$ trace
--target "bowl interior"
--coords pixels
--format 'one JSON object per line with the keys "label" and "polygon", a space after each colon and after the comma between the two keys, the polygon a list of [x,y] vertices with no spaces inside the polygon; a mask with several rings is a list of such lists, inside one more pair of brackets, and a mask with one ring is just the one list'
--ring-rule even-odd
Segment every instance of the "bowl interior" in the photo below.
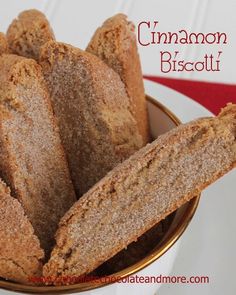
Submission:
{"label": "bowl interior", "polygon": [[[122,251],[101,266],[90,275],[94,277],[102,277],[123,278],[136,272],[142,269],[160,257],[172,246],[185,230],[191,219],[197,207],[199,199],[199,195],[174,212],[165,219],[151,229],[141,237],[139,238],[137,242],[130,244],[127,249]],[[9,290],[30,293],[43,293],[47,294],[54,293],[70,293],[88,290],[106,285],[109,280],[103,280],[89,281],[67,286],[44,286],[40,287],[32,286],[27,286],[16,283],[3,280],[0,280],[0,287]],[[148,105],[148,109],[150,121],[150,125],[152,137],[155,138],[180,124],[179,120],[174,114],[161,104],[154,99],[146,95]]]}

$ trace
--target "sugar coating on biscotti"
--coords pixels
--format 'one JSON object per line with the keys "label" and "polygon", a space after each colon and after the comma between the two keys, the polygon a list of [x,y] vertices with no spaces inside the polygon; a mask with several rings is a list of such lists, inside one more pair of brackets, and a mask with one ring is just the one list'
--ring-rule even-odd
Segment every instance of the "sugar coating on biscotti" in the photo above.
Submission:
{"label": "sugar coating on biscotti", "polygon": [[147,106],[145,97],[143,80],[140,60],[138,52],[137,43],[135,33],[135,27],[133,23],[127,20],[127,16],[123,14],[117,14],[104,22],[102,26],[97,29],[86,50],[91,53],[96,55],[105,62],[119,74],[124,84],[132,106],[132,112],[138,124],[139,130],[142,135],[145,145],[150,139]]}
{"label": "sugar coating on biscotti", "polygon": [[118,74],[106,65],[103,61],[91,54],[69,45],[52,41],[46,44],[42,49],[40,60],[45,78],[47,82],[55,113],[58,119],[63,144],[66,152],[73,181],[77,192],[81,195],[85,192],[115,166],[127,158],[136,151],[143,146],[143,141],[134,118],[131,112],[131,106],[127,97],[124,86]]}
{"label": "sugar coating on biscotti", "polygon": [[0,160],[0,173],[11,189],[13,196],[19,200],[34,228],[36,234],[39,238],[42,246],[45,250],[47,254],[54,243],[54,234],[57,228],[59,220],[70,207],[76,199],[66,160],[64,151],[61,144],[58,127],[55,121],[46,86],[43,77],[40,66],[33,60],[10,54],[2,54],[0,58]]}
{"label": "sugar coating on biscotti", "polygon": [[9,49],[7,40],[5,36],[1,31],[0,33],[0,55],[4,53],[8,53]]}
{"label": "sugar coating on biscotti", "polygon": [[116,167],[82,197],[66,214],[61,221],[56,236],[56,245],[52,252],[50,260],[44,267],[44,276],[79,276],[89,273],[128,245],[172,212],[201,192],[203,189],[236,166],[236,105],[228,105],[217,118],[203,118],[178,127],[163,135],[137,152],[127,160]]}
{"label": "sugar coating on biscotti", "polygon": [[43,13],[35,9],[30,9],[32,10],[28,10],[21,12],[17,18],[13,20],[7,31],[7,37],[11,51],[11,52],[25,57],[32,58],[38,61],[39,52],[42,45],[51,40],[55,40],[54,34],[52,30],[48,21]]}
{"label": "sugar coating on biscotti", "polygon": [[27,284],[31,284],[30,278],[38,276],[42,276],[42,263],[44,256],[44,252],[40,247],[40,243],[37,237],[35,236],[33,228],[25,214],[20,202],[10,195],[10,190],[0,178],[0,277],[13,281]]}

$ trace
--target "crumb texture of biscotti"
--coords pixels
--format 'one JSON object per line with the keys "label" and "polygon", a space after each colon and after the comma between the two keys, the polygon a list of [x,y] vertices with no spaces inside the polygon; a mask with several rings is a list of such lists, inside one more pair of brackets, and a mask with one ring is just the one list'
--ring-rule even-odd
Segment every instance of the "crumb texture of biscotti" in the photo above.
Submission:
{"label": "crumb texture of biscotti", "polygon": [[30,284],[30,277],[42,276],[42,263],[44,256],[44,252],[40,247],[40,243],[38,239],[34,234],[33,228],[25,214],[20,202],[10,195],[10,190],[0,178],[0,277],[21,283]]}
{"label": "crumb texture of biscotti", "polygon": [[9,45],[11,52],[25,57],[32,58],[38,61],[39,52],[42,45],[51,40],[55,40],[54,34],[52,30],[48,21],[43,13],[34,9],[24,11],[19,14],[18,18],[14,19],[7,31],[7,37]]}
{"label": "crumb texture of biscotti", "polygon": [[43,276],[78,276],[87,274],[120,251],[172,212],[198,194],[207,186],[236,166],[236,105],[228,105],[217,118],[202,118],[180,126],[161,136],[152,143],[147,145],[121,164],[116,167],[91,189],[78,201],[73,206],[62,219],[56,235],[56,244],[49,261],[44,267]]}
{"label": "crumb texture of biscotti", "polygon": [[47,90],[42,73],[41,68],[34,60],[11,54],[4,54],[0,56],[0,171],[0,175],[11,189],[13,196],[19,200],[32,224],[36,234],[39,238],[42,246],[45,250],[47,254],[54,242],[54,234],[57,228],[59,220],[75,201],[76,199],[64,151],[60,139],[58,127],[55,121]]}
{"label": "crumb texture of biscotti", "polygon": [[6,38],[4,34],[0,32],[0,55],[4,53],[8,53],[9,49],[8,47],[8,43]]}
{"label": "crumb texture of biscotti", "polygon": [[142,73],[140,60],[137,47],[137,43],[135,33],[135,27],[133,23],[127,20],[127,16],[123,14],[118,14],[106,20],[102,26],[97,29],[86,50],[102,59],[105,62],[119,74],[126,88],[127,93],[132,105],[132,112],[137,122],[139,130],[142,135],[145,144],[150,141],[147,107],[144,90],[143,78]]}
{"label": "crumb texture of biscotti", "polygon": [[143,146],[143,141],[138,129],[137,125],[130,111],[130,105],[125,90],[124,86],[118,74],[106,65],[103,61],[91,54],[66,44],[50,41],[42,49],[40,57],[40,61],[53,104],[54,111],[58,119],[63,144],[66,152],[73,181],[77,193],[82,195],[116,165],[121,162]]}

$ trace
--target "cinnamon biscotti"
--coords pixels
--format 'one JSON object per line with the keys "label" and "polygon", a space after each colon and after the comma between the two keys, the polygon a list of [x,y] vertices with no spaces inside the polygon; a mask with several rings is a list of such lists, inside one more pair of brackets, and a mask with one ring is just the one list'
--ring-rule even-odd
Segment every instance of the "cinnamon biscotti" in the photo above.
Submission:
{"label": "cinnamon biscotti", "polygon": [[0,56],[0,112],[0,175],[12,190],[12,195],[19,200],[33,226],[36,235],[39,237],[42,247],[48,252],[54,241],[53,237],[58,225],[59,220],[75,201],[75,195],[72,183],[70,178],[69,171],[65,156],[60,140],[58,127],[55,122],[46,87],[40,67],[35,61],[11,54],[4,54]]}
{"label": "cinnamon biscotti", "polygon": [[127,160],[116,167],[82,197],[68,212],[61,221],[56,236],[56,246],[52,252],[50,260],[44,267],[44,276],[79,276],[90,272],[128,245],[173,211],[198,194],[207,186],[236,166],[236,105],[228,105],[217,118],[203,118],[178,127],[163,135],[137,152]]}
{"label": "cinnamon biscotti", "polygon": [[130,111],[131,107],[127,98],[124,86],[118,74],[108,67],[105,63],[95,56],[79,49],[66,44],[49,41],[42,49],[40,60],[44,75],[47,82],[55,113],[58,119],[63,144],[66,152],[72,178],[77,193],[81,195],[85,192],[115,166],[121,162],[143,146],[143,142],[136,123]]}
{"label": "cinnamon biscotti", "polygon": [[7,33],[7,37],[11,51],[16,54],[38,60],[39,52],[42,45],[51,40],[55,40],[54,34],[52,30],[48,21],[43,13],[35,9],[31,9],[23,12],[19,14],[18,18],[14,20],[9,27]]}
{"label": "cinnamon biscotti", "polygon": [[91,53],[96,55],[105,62],[119,74],[125,85],[126,90],[132,106],[132,113],[137,121],[139,130],[142,135],[145,144],[150,140],[149,132],[149,128],[147,108],[145,97],[143,79],[142,74],[135,33],[135,27],[133,23],[127,20],[127,16],[123,14],[118,14],[108,19],[107,19],[101,27],[97,29],[86,50]]}
{"label": "cinnamon biscotti", "polygon": [[18,200],[14,199],[10,194],[10,191],[0,178],[0,277],[10,280],[27,284],[31,283],[28,278],[42,275],[42,261],[44,257],[44,253],[40,246],[38,238],[34,235],[34,231],[31,224],[26,216],[22,207]]}
{"label": "cinnamon biscotti", "polygon": [[8,47],[8,43],[6,38],[4,34],[0,32],[0,55],[4,53],[8,53],[9,48]]}

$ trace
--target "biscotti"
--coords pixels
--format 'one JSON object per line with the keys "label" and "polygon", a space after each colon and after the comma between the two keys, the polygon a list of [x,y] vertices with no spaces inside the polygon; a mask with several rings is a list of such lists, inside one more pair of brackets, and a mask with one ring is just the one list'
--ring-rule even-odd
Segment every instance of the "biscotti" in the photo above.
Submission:
{"label": "biscotti", "polygon": [[127,158],[136,151],[143,145],[142,137],[139,133],[137,125],[130,111],[130,105],[127,98],[124,86],[118,74],[116,73],[97,57],[91,54],[66,44],[52,41],[43,46],[40,61],[50,94],[52,100],[54,111],[58,119],[63,144],[66,152],[72,178],[77,193],[81,195],[85,192],[115,166]]}
{"label": "biscotti", "polygon": [[7,31],[7,37],[11,52],[22,56],[32,58],[38,60],[39,52],[42,45],[51,40],[55,40],[54,34],[52,30],[48,21],[43,13],[37,10],[34,9],[30,10],[24,11],[20,13],[17,19],[13,20]]}
{"label": "biscotti", "polygon": [[44,267],[44,276],[80,276],[90,272],[124,248],[169,214],[198,194],[207,186],[236,166],[236,105],[228,105],[217,118],[203,118],[178,127],[163,135],[137,152],[127,160],[116,167],[109,173],[75,204],[62,219],[56,237],[56,246],[52,252],[50,260]]}
{"label": "biscotti", "polygon": [[97,29],[86,50],[91,53],[96,55],[105,62],[119,74],[126,88],[126,90],[132,106],[132,112],[137,122],[139,130],[142,135],[145,144],[150,140],[147,108],[144,90],[144,87],[142,74],[135,33],[135,27],[133,23],[127,20],[127,16],[123,14],[118,14],[105,21],[101,27]]}
{"label": "biscotti", "polygon": [[39,238],[42,246],[48,253],[54,241],[53,237],[58,225],[58,221],[76,200],[72,182],[70,178],[69,171],[64,152],[62,147],[58,128],[54,119],[53,113],[40,66],[33,60],[10,54],[4,54],[0,56],[0,112],[0,174],[3,179],[11,189],[13,196],[19,200],[32,224],[36,234]]}
{"label": "biscotti", "polygon": [[0,277],[10,280],[27,284],[30,284],[30,277],[41,276],[42,274],[42,269],[44,254],[43,250],[40,248],[40,244],[38,238],[34,234],[33,228],[25,214],[23,209],[20,203],[10,195],[10,191],[0,178]]}
{"label": "biscotti", "polygon": [[8,47],[8,43],[6,38],[4,34],[0,32],[0,55],[4,53],[8,53],[9,49]]}

